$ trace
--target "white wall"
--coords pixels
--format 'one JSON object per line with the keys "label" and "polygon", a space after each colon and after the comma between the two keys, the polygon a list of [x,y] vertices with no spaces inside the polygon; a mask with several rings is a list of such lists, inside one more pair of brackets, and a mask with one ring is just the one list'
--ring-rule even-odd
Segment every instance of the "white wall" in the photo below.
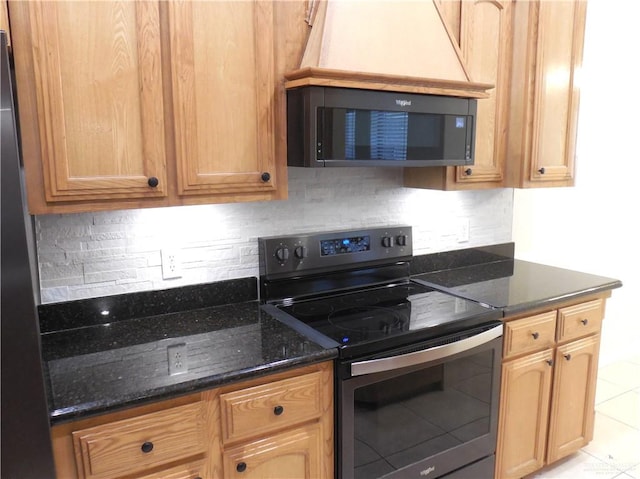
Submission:
{"label": "white wall", "polygon": [[632,301],[640,296],[640,283],[637,227],[640,203],[638,173],[640,166],[640,149],[637,143],[640,139],[640,96],[638,92],[640,57],[638,37],[638,20],[640,16],[640,2],[618,0],[614,1],[590,0],[588,4],[585,45],[581,84],[581,99],[578,136],[576,184],[575,188],[514,190],[514,236],[517,257],[621,279],[624,288],[615,290],[608,302],[601,349],[601,364],[637,354],[637,339],[640,334],[640,318]]}
{"label": "white wall", "polygon": [[[513,189],[472,192],[445,192],[403,188],[401,169],[363,168],[307,169],[289,168],[289,199],[285,201],[147,209],[79,214],[40,216],[36,218],[37,245],[39,260],[42,300],[46,303],[209,282],[224,279],[258,275],[257,237],[262,236],[409,223],[414,229],[414,254],[422,254],[511,241]],[[162,280],[161,248],[176,247],[180,252],[183,265],[182,279]],[[465,225],[470,226],[469,242],[459,242],[458,231]]]}

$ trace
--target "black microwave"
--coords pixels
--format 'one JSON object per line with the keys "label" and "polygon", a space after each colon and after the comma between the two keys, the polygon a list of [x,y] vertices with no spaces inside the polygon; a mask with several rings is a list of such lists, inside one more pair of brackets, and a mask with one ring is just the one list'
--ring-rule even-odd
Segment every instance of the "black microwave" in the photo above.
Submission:
{"label": "black microwave", "polygon": [[287,90],[287,125],[288,165],[293,167],[368,166],[418,167],[472,165],[474,156],[475,131],[477,100],[467,98],[319,86],[307,86]]}

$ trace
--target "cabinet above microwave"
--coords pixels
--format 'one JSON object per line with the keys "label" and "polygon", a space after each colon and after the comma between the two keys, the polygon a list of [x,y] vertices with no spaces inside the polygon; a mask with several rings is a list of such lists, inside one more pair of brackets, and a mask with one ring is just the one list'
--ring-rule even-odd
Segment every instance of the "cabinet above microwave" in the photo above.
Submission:
{"label": "cabinet above microwave", "polygon": [[454,166],[473,165],[477,103],[475,99],[444,96],[317,86],[306,86],[287,90],[287,120],[288,166],[303,167],[327,167],[372,166],[399,167]]}

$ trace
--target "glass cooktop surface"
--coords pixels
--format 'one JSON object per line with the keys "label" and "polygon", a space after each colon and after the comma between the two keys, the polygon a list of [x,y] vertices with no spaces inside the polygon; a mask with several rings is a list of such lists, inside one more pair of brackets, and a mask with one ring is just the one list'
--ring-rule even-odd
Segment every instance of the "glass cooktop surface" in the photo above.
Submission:
{"label": "glass cooktop surface", "polygon": [[417,283],[409,282],[376,287],[305,300],[300,300],[287,305],[279,305],[280,309],[337,343],[341,349],[359,348],[366,352],[374,352],[384,349],[410,343],[419,339],[428,339],[483,323],[501,316],[500,312],[483,306],[475,302],[447,294]]}

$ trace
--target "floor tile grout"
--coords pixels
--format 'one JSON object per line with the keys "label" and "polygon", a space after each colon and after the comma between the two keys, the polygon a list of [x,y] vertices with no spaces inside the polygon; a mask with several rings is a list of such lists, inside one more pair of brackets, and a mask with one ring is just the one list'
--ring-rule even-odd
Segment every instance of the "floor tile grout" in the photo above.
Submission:
{"label": "floor tile grout", "polygon": [[631,428],[635,430],[640,431],[640,429],[634,425],[630,424],[627,423],[620,419],[605,413],[596,409],[596,412],[603,415],[612,420],[616,421],[616,422]]}

